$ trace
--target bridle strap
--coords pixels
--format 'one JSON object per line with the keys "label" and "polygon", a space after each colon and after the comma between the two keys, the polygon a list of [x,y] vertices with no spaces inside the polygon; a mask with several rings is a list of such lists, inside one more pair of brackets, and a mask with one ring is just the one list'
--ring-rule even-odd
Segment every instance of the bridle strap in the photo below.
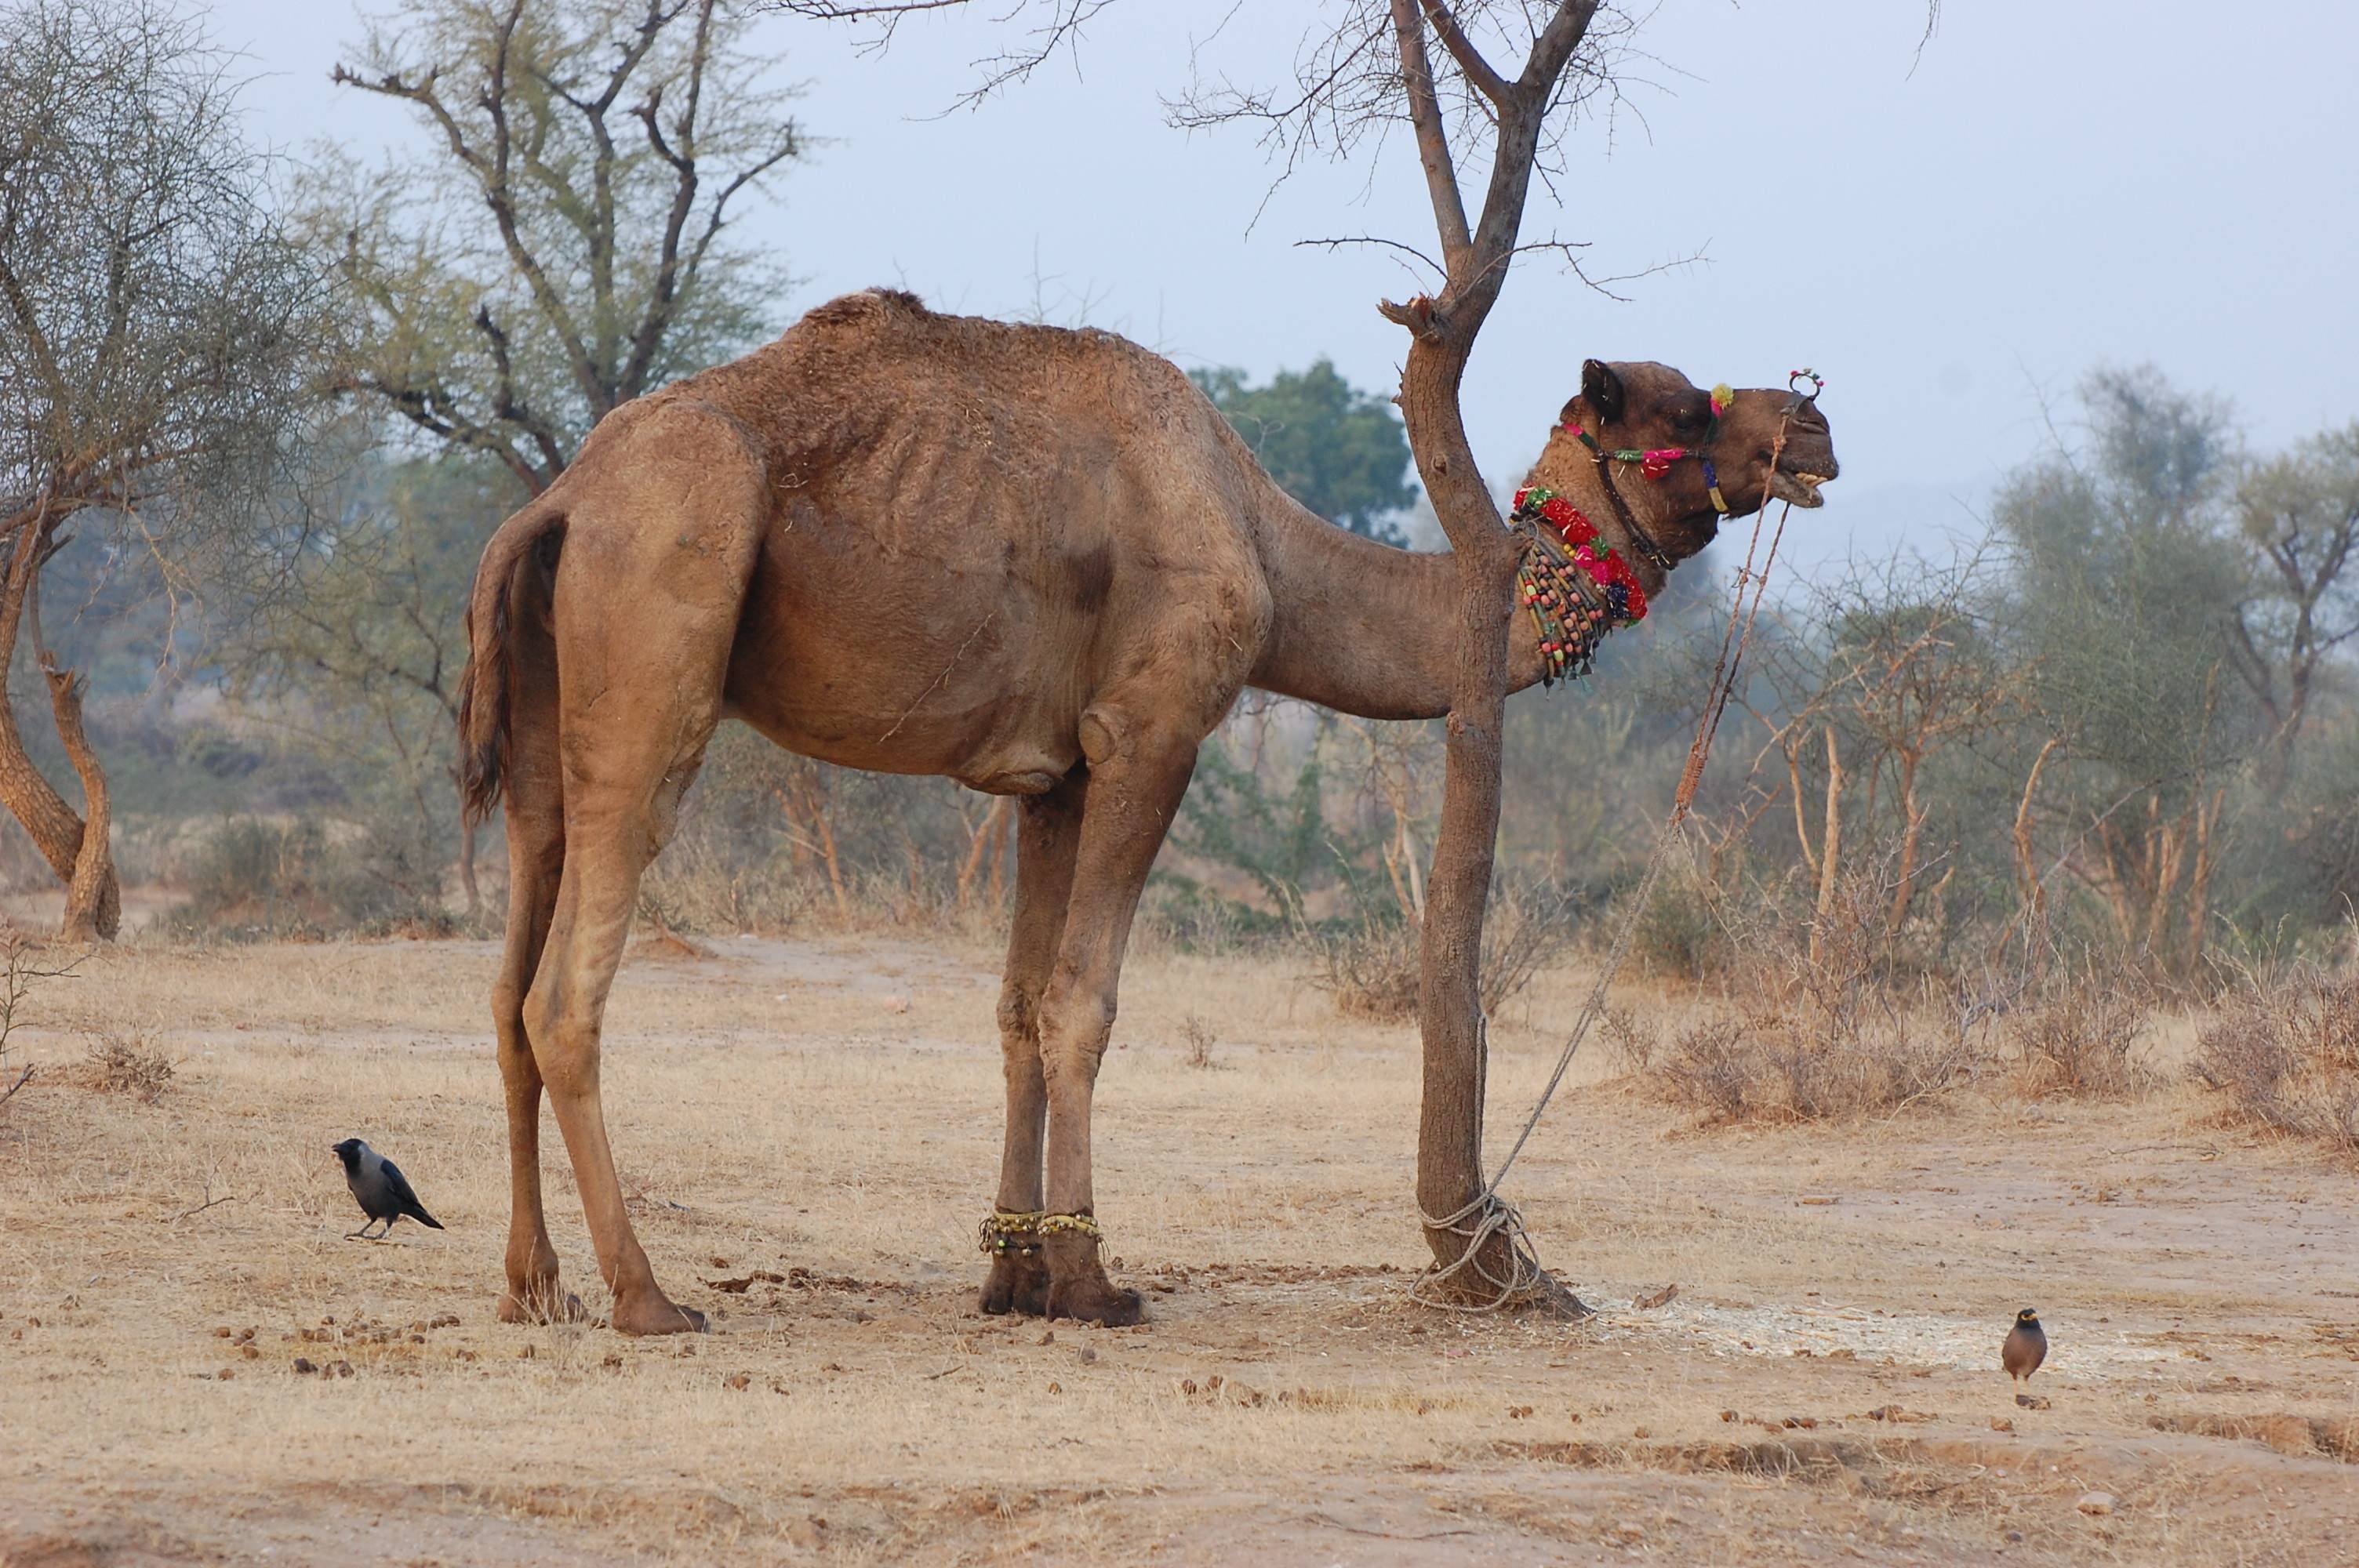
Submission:
{"label": "bridle strap", "polygon": [[[1598,441],[1584,428],[1577,428],[1576,435],[1591,454],[1601,486],[1618,521],[1636,552],[1659,570],[1669,573],[1676,563],[1656,542],[1622,497],[1611,473],[1608,456]],[[1707,481],[1712,483],[1709,459],[1706,460]],[[1717,484],[1712,485],[1716,498]]]}

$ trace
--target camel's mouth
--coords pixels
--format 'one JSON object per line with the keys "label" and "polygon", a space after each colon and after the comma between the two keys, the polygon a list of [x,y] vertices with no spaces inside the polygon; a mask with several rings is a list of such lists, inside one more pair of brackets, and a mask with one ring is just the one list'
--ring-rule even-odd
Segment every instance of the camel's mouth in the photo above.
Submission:
{"label": "camel's mouth", "polygon": [[1832,479],[1832,475],[1801,470],[1788,471],[1781,468],[1770,475],[1769,492],[1774,498],[1805,509],[1815,509],[1825,504],[1820,488]]}

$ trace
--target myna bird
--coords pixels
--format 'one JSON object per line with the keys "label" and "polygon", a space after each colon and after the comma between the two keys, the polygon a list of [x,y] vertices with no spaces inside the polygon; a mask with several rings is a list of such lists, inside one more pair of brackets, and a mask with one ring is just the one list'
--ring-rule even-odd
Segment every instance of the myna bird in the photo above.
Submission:
{"label": "myna bird", "polygon": [[2048,1349],[2048,1341],[2036,1310],[2027,1306],[2020,1310],[2002,1347],[2002,1365],[2012,1379],[2019,1383],[2027,1380],[2042,1364]]}
{"label": "myna bird", "polygon": [[[362,1227],[345,1238],[380,1239],[389,1233],[393,1224],[405,1216],[438,1231],[444,1228],[424,1207],[398,1167],[359,1139],[349,1138],[332,1146],[343,1164],[349,1188],[368,1219]],[[385,1228],[373,1238],[367,1236],[371,1225],[382,1221]]]}

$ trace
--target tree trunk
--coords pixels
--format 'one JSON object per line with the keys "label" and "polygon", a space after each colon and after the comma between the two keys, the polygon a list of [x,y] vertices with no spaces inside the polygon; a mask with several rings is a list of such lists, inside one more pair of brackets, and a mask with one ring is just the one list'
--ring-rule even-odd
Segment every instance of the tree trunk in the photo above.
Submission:
{"label": "tree trunk", "polygon": [[1426,43],[1428,17],[1415,0],[1390,0],[1403,92],[1436,220],[1447,279],[1440,301],[1425,296],[1378,310],[1411,335],[1398,402],[1417,467],[1456,558],[1460,650],[1451,685],[1441,816],[1425,894],[1419,1013],[1423,1064],[1418,1188],[1427,1238],[1443,1277],[1433,1285],[1476,1305],[1508,1305],[1507,1282],[1521,1281],[1520,1302],[1585,1315],[1582,1305],[1544,1272],[1527,1273],[1513,1231],[1480,1222],[1500,1217],[1481,1164],[1485,1049],[1479,983],[1481,935],[1492,876],[1500,809],[1502,731],[1514,588],[1523,546],[1503,524],[1467,441],[1460,405],[1462,375],[1512,261],[1542,131],[1563,73],[1596,11],[1596,0],[1562,0],[1537,36],[1524,70],[1511,82],[1484,63],[1452,20],[1438,35],[1495,112],[1495,138],[1480,224],[1471,227]]}
{"label": "tree trunk", "polygon": [[42,672],[50,687],[54,720],[88,795],[97,831],[87,832],[84,821],[34,765],[25,747],[6,684],[24,622],[37,615],[37,580],[49,549],[49,531],[38,516],[20,528],[0,593],[0,801],[23,827],[69,893],[62,935],[72,940],[112,939],[119,929],[120,893],[108,836],[108,798],[103,773],[82,730],[79,692],[70,674],[54,670],[44,657]]}
{"label": "tree trunk", "polygon": [[60,934],[71,942],[113,941],[119,933],[121,917],[119,880],[111,849],[111,797],[104,773],[87,739],[82,714],[80,676],[49,664],[45,649],[42,673],[49,687],[54,719],[63,745],[84,789],[87,815],[72,874]]}
{"label": "tree trunk", "polygon": [[[1460,656],[1446,729],[1446,766],[1440,825],[1425,891],[1419,1017],[1424,1067],[1417,1190],[1430,1248],[1442,1268],[1460,1262],[1468,1244],[1464,1233],[1431,1223],[1461,1212],[1484,1192],[1483,1118],[1487,1050],[1479,992],[1481,935],[1492,881],[1502,781],[1502,737],[1513,585],[1523,554],[1516,539],[1499,526],[1464,433],[1458,399],[1464,351],[1419,337],[1413,342],[1404,372],[1400,406],[1421,475],[1453,547],[1458,569]],[[1484,1281],[1510,1280],[1516,1268],[1511,1238],[1495,1231],[1473,1265],[1451,1281],[1469,1302],[1488,1300]]]}
{"label": "tree trunk", "polygon": [[1919,806],[1916,788],[1919,756],[1909,752],[1901,757],[1901,800],[1904,821],[1904,834],[1896,887],[1886,925],[1887,935],[1897,935],[1905,925],[1915,892],[1916,871],[1921,849],[1922,833],[1930,816],[1930,810]]}
{"label": "tree trunk", "polygon": [[1828,768],[1815,920],[1810,933],[1808,948],[1809,960],[1814,968],[1821,963],[1825,948],[1825,938],[1832,919],[1837,893],[1841,848],[1841,799],[1845,782],[1835,730],[1829,724],[1823,731]]}
{"label": "tree trunk", "polygon": [[2050,737],[2043,745],[2029,771],[2014,822],[2012,837],[2027,952],[2038,952],[2044,945],[2046,935],[2046,900],[2044,883],[2036,865],[2031,821],[2032,807],[2041,773],[2049,760],[2061,741],[2061,737]]}

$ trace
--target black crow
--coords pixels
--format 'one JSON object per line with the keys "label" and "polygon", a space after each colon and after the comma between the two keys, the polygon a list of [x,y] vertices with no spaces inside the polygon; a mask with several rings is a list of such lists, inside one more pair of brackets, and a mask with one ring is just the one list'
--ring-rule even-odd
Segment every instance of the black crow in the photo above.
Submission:
{"label": "black crow", "polygon": [[349,1188],[367,1217],[367,1222],[346,1238],[366,1238],[370,1225],[382,1220],[385,1228],[373,1238],[383,1238],[397,1220],[407,1216],[435,1230],[445,1228],[424,1207],[398,1167],[357,1138],[348,1138],[332,1147],[343,1164]]}

